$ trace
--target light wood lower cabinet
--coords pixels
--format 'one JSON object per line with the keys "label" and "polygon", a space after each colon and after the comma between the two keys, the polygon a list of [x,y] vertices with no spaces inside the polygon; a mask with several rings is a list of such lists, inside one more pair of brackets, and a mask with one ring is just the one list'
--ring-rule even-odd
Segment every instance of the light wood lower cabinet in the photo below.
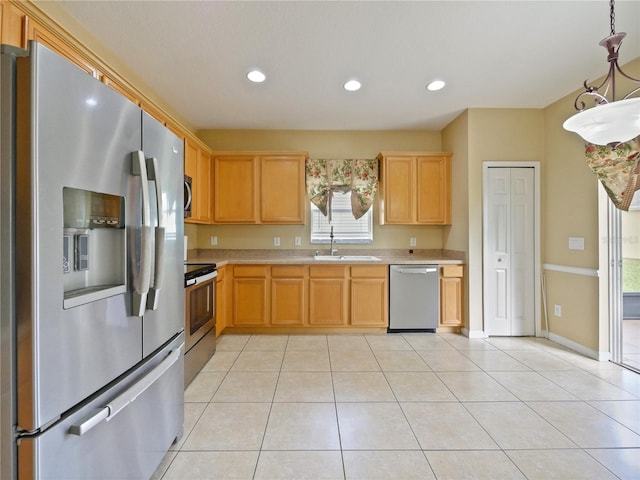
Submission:
{"label": "light wood lower cabinet", "polygon": [[271,266],[271,324],[279,326],[304,326],[307,320],[305,267],[300,265],[294,266]]}
{"label": "light wood lower cabinet", "polygon": [[309,276],[309,325],[314,326],[343,326],[347,324],[348,318],[348,305],[349,301],[348,294],[347,266],[311,266]]}
{"label": "light wood lower cabinet", "polygon": [[454,327],[458,330],[463,324],[463,266],[459,265],[448,265],[440,267],[440,327]]}
{"label": "light wood lower cabinet", "polygon": [[269,267],[262,265],[241,266],[237,265],[233,269],[233,324],[236,326],[265,326],[268,322],[268,314],[269,298],[268,294],[269,288],[267,276]]}
{"label": "light wood lower cabinet", "polygon": [[388,267],[386,266],[351,266],[351,316],[351,324],[355,326],[388,326]]}
{"label": "light wood lower cabinet", "polygon": [[231,293],[227,290],[229,302],[233,307],[220,315],[226,315],[224,319],[218,319],[222,327],[255,328],[299,328],[340,329],[353,327],[368,328],[385,328],[388,323],[388,265],[382,265],[271,265],[236,265],[227,267],[226,278],[227,285],[233,284]]}
{"label": "light wood lower cabinet", "polygon": [[226,326],[226,308],[227,304],[226,291],[226,266],[217,267],[218,275],[216,278],[215,304],[216,318],[216,336],[220,335]]}

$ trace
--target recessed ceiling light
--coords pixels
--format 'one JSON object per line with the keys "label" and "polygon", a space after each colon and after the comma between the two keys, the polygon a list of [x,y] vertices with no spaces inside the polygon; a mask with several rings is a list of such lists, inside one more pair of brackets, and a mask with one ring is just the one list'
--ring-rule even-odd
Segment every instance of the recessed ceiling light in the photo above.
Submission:
{"label": "recessed ceiling light", "polygon": [[247,78],[251,81],[255,83],[260,83],[264,81],[265,81],[266,77],[264,73],[259,70],[252,70],[247,74]]}
{"label": "recessed ceiling light", "polygon": [[441,89],[445,86],[445,82],[441,80],[434,80],[426,86],[427,90],[432,91],[436,91]]}
{"label": "recessed ceiling light", "polygon": [[348,81],[344,84],[344,89],[348,91],[356,91],[360,89],[361,87],[361,82],[353,79]]}

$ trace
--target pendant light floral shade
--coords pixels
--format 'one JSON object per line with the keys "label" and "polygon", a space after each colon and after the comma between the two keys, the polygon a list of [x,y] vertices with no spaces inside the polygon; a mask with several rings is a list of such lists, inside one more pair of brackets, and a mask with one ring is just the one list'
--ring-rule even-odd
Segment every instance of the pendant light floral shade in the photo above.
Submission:
{"label": "pendant light floral shade", "polygon": [[640,190],[640,136],[632,140],[615,146],[587,144],[586,149],[586,162],[603,185],[608,195],[616,207],[627,212],[636,190]]}
{"label": "pendant light floral shade", "polygon": [[333,192],[351,192],[352,211],[355,219],[361,218],[372,206],[378,187],[378,159],[306,159],[306,181],[307,191],[311,202],[326,216],[331,220],[331,198]]}

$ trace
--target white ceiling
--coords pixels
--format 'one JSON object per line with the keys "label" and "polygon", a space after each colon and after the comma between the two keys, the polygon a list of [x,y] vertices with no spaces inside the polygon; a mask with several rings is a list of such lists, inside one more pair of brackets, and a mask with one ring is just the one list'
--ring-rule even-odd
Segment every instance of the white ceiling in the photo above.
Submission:
{"label": "white ceiling", "polygon": [[[57,2],[130,68],[146,80],[156,93],[197,128],[228,129],[299,129],[362,130],[415,129],[440,130],[466,108],[481,107],[520,108],[541,108],[579,88],[585,79],[594,79],[607,72],[606,50],[597,43],[610,32],[608,1],[565,1],[254,1],[61,1]],[[620,52],[622,65],[640,56],[640,1],[617,1],[616,6],[616,31],[628,33]],[[264,84],[250,84],[245,75],[251,67],[259,67],[268,75]],[[424,86],[436,77],[447,81],[446,89],[432,94]],[[362,90],[348,94],[341,85],[352,77],[363,82]]]}

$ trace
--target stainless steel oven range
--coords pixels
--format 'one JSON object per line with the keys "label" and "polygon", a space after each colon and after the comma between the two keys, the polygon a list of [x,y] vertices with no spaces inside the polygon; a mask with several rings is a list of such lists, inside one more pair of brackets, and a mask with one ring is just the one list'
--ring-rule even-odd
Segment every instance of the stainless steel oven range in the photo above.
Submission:
{"label": "stainless steel oven range", "polygon": [[215,310],[215,279],[217,275],[216,263],[190,263],[184,265],[185,280],[185,387],[189,384],[215,352],[216,342],[215,327],[216,323]]}

